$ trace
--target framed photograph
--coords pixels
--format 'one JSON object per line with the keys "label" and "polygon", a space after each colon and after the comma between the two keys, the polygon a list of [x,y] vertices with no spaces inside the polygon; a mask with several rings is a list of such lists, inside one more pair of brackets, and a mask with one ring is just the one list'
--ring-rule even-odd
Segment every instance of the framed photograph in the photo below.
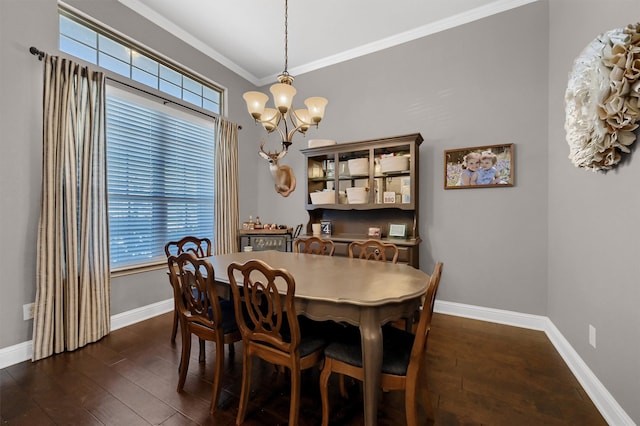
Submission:
{"label": "framed photograph", "polygon": [[389,223],[389,229],[388,236],[391,238],[406,238],[407,232],[406,225],[404,224],[395,224],[391,223],[390,225]]}
{"label": "framed photograph", "polygon": [[482,146],[449,150],[444,150],[444,189],[483,188],[510,187],[514,186],[514,144]]}
{"label": "framed photograph", "polygon": [[368,237],[375,238],[380,238],[381,236],[381,228],[376,226],[372,226],[368,228]]}

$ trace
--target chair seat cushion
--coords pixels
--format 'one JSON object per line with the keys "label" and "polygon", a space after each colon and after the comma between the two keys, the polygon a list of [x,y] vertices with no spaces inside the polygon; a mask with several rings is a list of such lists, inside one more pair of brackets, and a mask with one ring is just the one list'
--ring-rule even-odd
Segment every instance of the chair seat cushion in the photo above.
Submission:
{"label": "chair seat cushion", "polygon": [[[410,356],[415,336],[412,334],[394,327],[386,326],[383,329],[383,350],[382,373],[394,375],[406,375],[407,368],[409,364]],[[344,332],[329,344],[325,349],[325,357],[332,358],[360,368],[362,368],[362,351],[360,334],[358,327],[347,326]]]}

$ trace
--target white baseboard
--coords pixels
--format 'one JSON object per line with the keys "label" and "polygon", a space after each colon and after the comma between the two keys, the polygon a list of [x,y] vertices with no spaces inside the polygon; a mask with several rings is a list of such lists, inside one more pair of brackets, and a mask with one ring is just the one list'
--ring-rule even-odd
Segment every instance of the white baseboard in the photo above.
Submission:
{"label": "white baseboard", "polygon": [[0,349],[0,369],[2,369],[21,362],[31,359],[33,351],[32,344],[32,340],[25,342],[21,343],[8,347]]}
{"label": "white baseboard", "polygon": [[[173,299],[168,299],[163,301],[111,316],[111,331],[119,329],[173,310]],[[5,368],[18,363],[32,359],[32,340],[0,349],[0,369]]]}
{"label": "white baseboard", "polygon": [[[554,346],[605,419],[610,425],[629,426],[637,426],[616,401],[585,363],[548,317],[462,304],[436,300],[435,305],[435,312],[530,329],[544,331]],[[111,316],[111,330],[116,330],[173,310],[173,299],[169,299],[156,303]],[[31,359],[32,353],[32,342],[28,341],[8,347],[0,349],[0,369]]]}
{"label": "white baseboard", "polygon": [[172,311],[174,307],[173,298],[138,308],[111,316],[111,330],[113,331],[162,314]]}
{"label": "white baseboard", "polygon": [[544,331],[549,339],[609,425],[621,426],[636,426],[635,422],[631,419],[577,353],[548,317],[475,306],[443,301],[436,301],[434,311],[440,313],[497,323],[531,329]]}

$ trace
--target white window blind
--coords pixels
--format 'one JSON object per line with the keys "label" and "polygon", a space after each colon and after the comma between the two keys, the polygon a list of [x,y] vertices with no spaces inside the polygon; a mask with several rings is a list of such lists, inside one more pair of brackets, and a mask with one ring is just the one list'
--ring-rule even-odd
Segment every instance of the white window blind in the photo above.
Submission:
{"label": "white window blind", "polygon": [[115,270],[165,261],[164,246],[166,242],[176,240],[188,235],[213,238],[214,222],[214,141],[215,135],[213,122],[181,112],[151,100],[108,86],[106,109],[106,122],[111,269]]}

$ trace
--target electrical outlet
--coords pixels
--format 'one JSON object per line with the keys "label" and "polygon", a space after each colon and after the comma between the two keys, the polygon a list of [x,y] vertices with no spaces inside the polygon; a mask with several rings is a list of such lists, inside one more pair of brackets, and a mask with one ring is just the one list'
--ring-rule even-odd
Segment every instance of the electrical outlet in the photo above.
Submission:
{"label": "electrical outlet", "polygon": [[594,348],[596,348],[596,330],[594,326],[590,324],[589,325],[589,344]]}
{"label": "electrical outlet", "polygon": [[34,303],[30,303],[28,304],[24,304],[23,307],[23,318],[25,321],[28,320],[33,319],[34,315]]}

